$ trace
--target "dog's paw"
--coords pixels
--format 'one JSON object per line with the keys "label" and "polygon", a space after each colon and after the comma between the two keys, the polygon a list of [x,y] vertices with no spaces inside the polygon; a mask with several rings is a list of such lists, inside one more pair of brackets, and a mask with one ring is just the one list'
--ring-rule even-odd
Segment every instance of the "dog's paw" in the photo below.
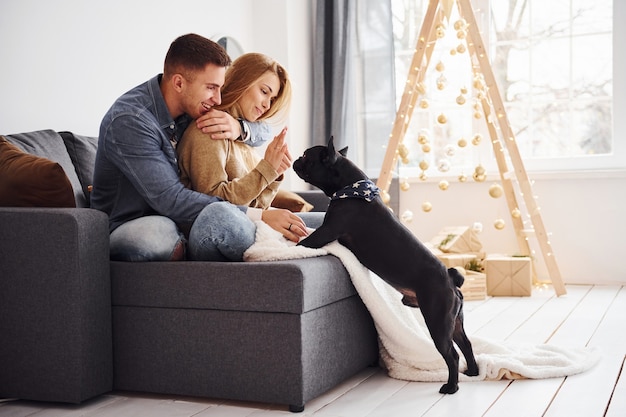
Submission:
{"label": "dog's paw", "polygon": [[458,391],[458,384],[446,383],[440,388],[439,393],[446,394],[453,394]]}
{"label": "dog's paw", "polygon": [[463,373],[468,376],[475,376],[479,375],[479,371],[478,367],[474,367],[476,368],[472,368],[468,369],[465,371]]}

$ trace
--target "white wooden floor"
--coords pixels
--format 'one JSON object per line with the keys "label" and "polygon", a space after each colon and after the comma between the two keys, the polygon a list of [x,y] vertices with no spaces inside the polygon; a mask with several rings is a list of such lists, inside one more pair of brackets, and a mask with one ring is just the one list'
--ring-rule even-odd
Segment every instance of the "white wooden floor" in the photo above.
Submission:
{"label": "white wooden floor", "polygon": [[[503,341],[537,343],[549,342],[563,346],[599,346],[604,356],[597,366],[587,372],[565,378],[533,380],[466,382],[460,384],[460,390],[454,395],[438,395],[439,383],[406,382],[389,378],[378,368],[367,369],[332,390],[307,403],[305,411],[297,416],[334,417],[470,416],[538,416],[593,417],[597,416],[626,417],[626,375],[623,369],[626,353],[626,288],[619,286],[567,286],[568,295],[556,298],[551,288],[536,288],[532,297],[516,298],[501,297],[466,302],[466,329],[468,333]],[[21,401],[0,401],[0,417],[35,416],[39,417],[78,416],[222,417],[283,416],[293,415],[283,406],[192,398],[186,398],[113,392],[77,406]]]}

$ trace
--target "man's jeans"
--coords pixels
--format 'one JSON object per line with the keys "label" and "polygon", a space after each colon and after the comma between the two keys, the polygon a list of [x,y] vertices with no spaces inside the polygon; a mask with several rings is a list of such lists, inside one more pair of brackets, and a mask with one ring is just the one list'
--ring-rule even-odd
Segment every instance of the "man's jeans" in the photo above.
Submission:
{"label": "man's jeans", "polygon": [[[244,252],[254,243],[256,226],[238,207],[226,202],[216,202],[205,207],[193,223],[189,236],[187,259],[206,261],[242,261]],[[129,261],[169,261],[186,240],[172,220],[166,217],[153,215],[142,217],[122,224],[110,234],[110,256],[112,260]],[[324,213],[298,213],[309,228],[318,228],[323,220]]]}

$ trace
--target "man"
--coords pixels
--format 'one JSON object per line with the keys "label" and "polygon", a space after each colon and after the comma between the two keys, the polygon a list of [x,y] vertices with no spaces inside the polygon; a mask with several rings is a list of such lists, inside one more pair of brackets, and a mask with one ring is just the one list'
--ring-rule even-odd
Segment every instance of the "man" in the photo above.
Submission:
{"label": "man", "polygon": [[[189,258],[200,260],[241,260],[243,253],[254,241],[256,227],[253,220],[263,220],[291,240],[297,240],[308,233],[301,218],[287,210],[262,210],[232,205],[217,198],[187,189],[179,180],[175,148],[177,142],[188,125],[195,119],[198,126],[214,140],[253,140],[268,133],[267,127],[256,124],[244,125],[227,114],[211,108],[221,102],[220,89],[224,82],[225,70],[231,61],[224,49],[216,43],[196,34],[187,34],[173,41],[166,55],[163,72],[121,96],[106,113],[100,127],[99,142],[95,165],[91,206],[109,214],[111,259],[130,261],[156,261],[185,259],[185,235],[188,234]],[[291,164],[291,158],[285,150],[285,162]]]}

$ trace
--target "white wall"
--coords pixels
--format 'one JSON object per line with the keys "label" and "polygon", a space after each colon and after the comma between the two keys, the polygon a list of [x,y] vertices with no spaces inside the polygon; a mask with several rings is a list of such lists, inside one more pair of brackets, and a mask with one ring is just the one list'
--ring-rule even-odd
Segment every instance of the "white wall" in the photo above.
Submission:
{"label": "white wall", "polygon": [[[626,212],[626,172],[599,174],[571,174],[566,178],[549,175],[529,175],[534,182],[532,186],[562,278],[567,283],[626,284],[626,263],[622,258],[626,233],[626,222],[623,217]],[[410,210],[413,214],[413,220],[404,224],[425,242],[431,240],[441,228],[448,226],[469,226],[476,222],[482,223],[484,231],[478,235],[487,253],[515,254],[519,252],[508,208],[504,197],[495,199],[488,195],[489,186],[500,179],[496,173],[483,183],[477,183],[470,180],[465,183],[451,182],[449,189],[445,191],[439,190],[437,182],[412,182],[409,190],[400,194],[400,214]],[[530,238],[531,249],[535,249],[538,278],[542,280],[550,280],[536,239]],[[499,218],[505,219],[506,225],[503,230],[494,229],[493,222]],[[423,201],[430,201],[434,207],[430,213],[422,212],[421,205]]]}
{"label": "white wall", "polygon": [[[162,71],[163,59],[172,40],[185,33],[194,32],[210,38],[228,35],[237,39],[245,50],[262,52],[274,57],[286,67],[294,83],[295,100],[289,121],[289,135],[294,155],[299,155],[308,141],[310,97],[311,1],[267,0],[180,0],[175,2],[158,0],[112,0],[97,2],[78,0],[1,0],[0,6],[0,135],[42,129],[68,130],[85,135],[97,135],[101,118],[115,99],[128,90]],[[287,185],[292,183],[289,175]]]}
{"label": "white wall", "polygon": [[[289,124],[289,139],[294,157],[301,154],[310,135],[311,79],[311,56],[312,2],[300,0],[180,0],[176,2],[157,0],[112,0],[97,2],[78,0],[1,0],[0,8],[0,135],[42,129],[70,130],[80,134],[97,135],[101,117],[118,96],[161,71],[164,57],[170,42],[183,33],[194,32],[210,37],[228,34],[239,40],[245,50],[264,52],[274,57],[288,69],[294,84],[294,98]],[[623,215],[626,211],[626,177],[622,174],[607,175],[577,175],[568,179],[552,177],[535,178],[534,190],[538,196],[544,219],[561,272],[567,283],[626,283],[626,265],[621,258],[626,226]],[[489,182],[482,184],[468,183],[458,187],[454,183],[446,193],[438,190],[435,183],[415,183],[410,191],[401,193],[401,213],[409,208],[414,214],[413,222],[407,224],[421,239],[428,240],[442,227],[450,225],[469,225],[478,220],[485,226],[481,238],[487,252],[514,253],[517,245],[510,226],[498,232],[491,225],[496,217],[508,218],[504,201],[494,200],[486,195]],[[431,213],[424,214],[419,207],[425,197],[436,206]],[[291,174],[286,185],[296,190],[304,185]]]}

